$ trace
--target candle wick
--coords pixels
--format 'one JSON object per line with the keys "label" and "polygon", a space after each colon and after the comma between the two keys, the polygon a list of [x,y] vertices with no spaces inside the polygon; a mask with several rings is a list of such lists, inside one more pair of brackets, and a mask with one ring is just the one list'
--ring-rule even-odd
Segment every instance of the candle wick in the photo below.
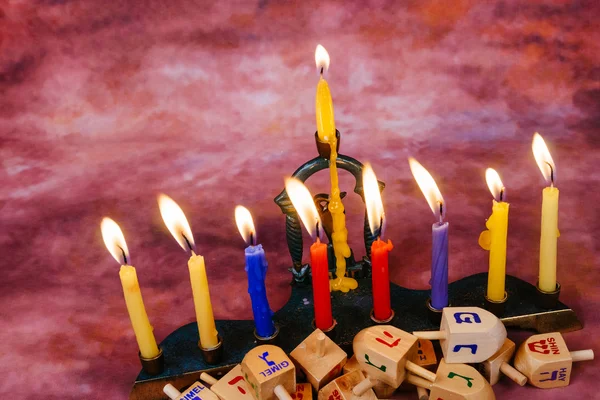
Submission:
{"label": "candle wick", "polygon": [[554,185],[554,170],[553,166],[550,163],[546,161],[546,163],[549,167],[550,169],[550,173],[551,187],[555,186]]}
{"label": "candle wick", "polygon": [[440,225],[443,221],[443,217],[444,209],[443,202],[441,201],[439,201],[439,213],[440,211],[439,219]]}
{"label": "candle wick", "polygon": [[254,232],[251,232],[250,235],[250,244],[251,246],[255,246]]}
{"label": "candle wick", "polygon": [[121,250],[123,257],[125,266],[126,265],[128,264],[127,256],[124,250],[121,246],[116,246]]}
{"label": "candle wick", "polygon": [[499,199],[500,197],[500,202],[502,202],[504,197],[505,188],[503,187],[500,192]]}
{"label": "candle wick", "polygon": [[317,219],[316,226],[316,234],[317,240],[321,240],[320,239],[319,224],[320,225],[318,220]]}
{"label": "candle wick", "polygon": [[320,72],[321,75],[323,75],[324,71],[324,67],[321,67]]}
{"label": "candle wick", "polygon": [[181,233],[181,234],[185,241],[189,249],[189,250],[193,252],[193,247],[188,239],[185,235],[186,234]]}

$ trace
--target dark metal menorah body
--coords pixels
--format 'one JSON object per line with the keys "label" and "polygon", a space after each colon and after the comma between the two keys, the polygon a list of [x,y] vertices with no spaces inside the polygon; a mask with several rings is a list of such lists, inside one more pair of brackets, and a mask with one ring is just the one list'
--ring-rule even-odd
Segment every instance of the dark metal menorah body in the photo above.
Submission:
{"label": "dark metal menorah body", "polygon": [[[302,264],[303,246],[302,229],[298,215],[285,189],[274,200],[286,216],[286,238],[293,265],[291,269],[295,282],[305,282],[309,272],[309,264]],[[370,273],[370,259],[371,245],[375,239],[370,230],[367,215],[365,211],[363,234],[366,256],[360,261],[355,260],[353,250],[346,261],[347,273],[351,276],[357,278],[368,277]],[[304,163],[293,173],[292,177],[304,182],[319,171],[329,168],[330,145],[319,141],[316,132],[315,137],[319,156]],[[332,219],[328,209],[329,195],[321,193],[312,196],[321,218],[324,230],[329,240],[328,248],[329,256],[329,270],[334,272],[336,262],[331,239],[332,229]],[[339,169],[350,172],[355,180],[354,192],[360,196],[364,204],[364,193],[362,176],[363,164],[351,157],[338,154],[336,164]],[[337,150],[339,150],[340,140],[340,132],[336,130],[337,144]],[[385,187],[385,183],[378,181],[381,192]],[[345,197],[346,192],[341,192],[341,198]]]}

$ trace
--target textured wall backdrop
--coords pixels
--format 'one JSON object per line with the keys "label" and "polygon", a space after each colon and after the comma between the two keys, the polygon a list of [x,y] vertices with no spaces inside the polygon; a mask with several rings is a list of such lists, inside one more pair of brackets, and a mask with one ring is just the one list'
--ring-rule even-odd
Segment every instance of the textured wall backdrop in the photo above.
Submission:
{"label": "textured wall backdrop", "polygon": [[[413,154],[433,173],[447,201],[450,225],[450,280],[486,270],[488,254],[476,244],[492,205],[484,179],[485,167],[496,167],[503,178],[511,205],[507,272],[534,283],[536,279],[542,180],[529,149],[533,132],[543,133],[556,160],[560,201],[559,279],[563,286],[563,300],[577,311],[587,328],[565,336],[571,348],[600,347],[599,288],[600,172],[600,37],[597,24],[600,8],[598,1],[478,1],[474,0],[344,1],[130,1],[0,1],[0,251],[2,255],[0,285],[0,396],[31,398],[42,392],[45,399],[125,398],[138,371],[137,350],[118,280],[118,266],[104,248],[99,229],[100,219],[107,214],[120,223],[139,274],[147,309],[158,340],[194,318],[185,255],[163,226],[156,203],[156,193],[166,192],[182,205],[192,226],[200,253],[205,254],[217,318],[252,318],[243,269],[243,244],[233,221],[233,207],[240,202],[251,209],[269,261],[268,293],[273,309],[281,308],[289,294],[289,259],[284,239],[284,218],[272,199],[283,188],[283,178],[314,154],[314,97],[317,79],[312,52],[318,42],[327,47],[332,59],[329,80],[342,139],[341,152],[372,163],[379,178],[388,183],[383,197],[389,220],[388,237],[394,241],[391,274],[395,283],[412,288],[427,288],[432,215],[411,176],[406,159]],[[570,388],[547,391],[519,387],[505,380],[495,387],[498,397],[541,399],[596,396],[598,362],[575,365]],[[346,203],[351,243],[360,257],[363,210],[359,199],[352,195]],[[327,174],[309,183],[312,190],[327,190]],[[342,184],[350,192],[351,176],[343,175]]]}

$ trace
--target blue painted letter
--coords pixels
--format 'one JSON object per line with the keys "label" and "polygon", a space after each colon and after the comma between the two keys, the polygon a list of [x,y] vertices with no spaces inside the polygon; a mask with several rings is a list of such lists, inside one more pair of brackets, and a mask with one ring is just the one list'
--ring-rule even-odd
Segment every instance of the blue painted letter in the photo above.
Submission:
{"label": "blue painted letter", "polygon": [[458,345],[454,346],[453,351],[453,352],[457,353],[458,352],[463,348],[468,348],[471,350],[471,354],[476,354],[478,345],[474,344],[470,344],[472,345]]}
{"label": "blue painted letter", "polygon": [[[469,312],[458,312],[453,314],[457,324],[466,323],[481,323],[481,319],[477,313]],[[465,315],[464,319],[463,320],[462,316]],[[473,320],[471,320],[471,315],[473,318]]]}

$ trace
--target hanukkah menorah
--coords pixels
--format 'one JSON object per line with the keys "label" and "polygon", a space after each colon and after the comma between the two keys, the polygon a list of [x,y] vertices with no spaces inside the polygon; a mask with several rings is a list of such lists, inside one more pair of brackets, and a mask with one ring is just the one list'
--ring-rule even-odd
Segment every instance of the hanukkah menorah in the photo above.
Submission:
{"label": "hanukkah menorah", "polygon": [[[291,296],[287,303],[272,315],[276,331],[268,337],[257,335],[255,322],[247,320],[215,320],[216,328],[219,333],[219,347],[208,352],[198,345],[199,330],[195,322],[182,326],[167,336],[160,345],[161,355],[153,360],[142,359],[143,368],[136,379],[129,398],[133,400],[166,398],[162,390],[167,384],[181,388],[194,385],[201,373],[213,376],[215,383],[243,361],[245,355],[258,345],[275,344],[288,354],[314,332],[316,323],[313,287],[313,269],[311,263],[303,263],[303,245],[301,219],[285,188],[274,200],[285,216],[287,246],[291,257]],[[510,275],[505,275],[505,295],[502,302],[490,302],[487,295],[489,273],[479,273],[447,284],[447,304],[456,307],[481,307],[496,315],[505,326],[542,333],[553,332],[566,332],[582,329],[582,324],[573,310],[558,300],[560,284],[555,292],[545,292],[536,286]],[[377,238],[370,226],[366,212],[363,229],[366,254],[361,260],[356,260],[352,248],[346,260],[346,276],[354,279],[358,284],[357,288],[344,292],[332,290],[330,297],[333,326],[323,330],[332,341],[349,355],[353,353],[353,339],[359,332],[383,322],[374,317],[371,249]],[[392,313],[385,323],[406,332],[439,330],[443,310],[432,307],[430,290],[412,290],[389,282],[389,303]],[[325,194],[317,194],[311,198],[321,220],[322,235],[327,237],[327,279],[335,277],[337,261],[332,236],[335,230],[329,207],[330,197]],[[331,143],[324,143],[315,135],[319,155],[300,166],[291,176],[303,183],[316,173],[331,168]],[[337,168],[347,171],[355,177],[354,192],[365,200],[363,179],[364,165],[352,157],[338,154],[335,160]],[[336,131],[335,151],[339,151],[340,133]],[[464,322],[470,322],[478,316],[464,315]],[[378,190],[384,190],[385,184],[377,180]],[[345,197],[347,193],[341,192],[340,197]]]}

